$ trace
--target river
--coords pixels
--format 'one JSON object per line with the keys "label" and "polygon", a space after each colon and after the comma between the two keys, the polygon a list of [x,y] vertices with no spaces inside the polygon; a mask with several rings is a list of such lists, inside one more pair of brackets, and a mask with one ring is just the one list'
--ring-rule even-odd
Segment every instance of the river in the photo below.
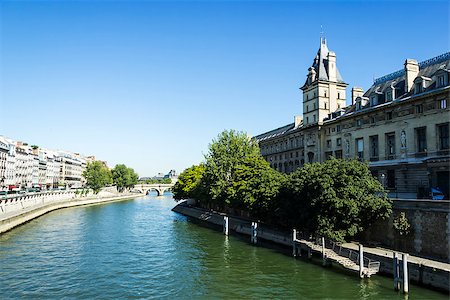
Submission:
{"label": "river", "polygon": [[[341,272],[336,268],[324,268],[315,263],[293,258],[273,249],[251,246],[246,239],[234,236],[227,237],[217,231],[189,222],[185,217],[170,211],[175,204],[170,193],[160,198],[153,194],[131,200],[100,205],[70,208],[52,212],[8,232],[0,236],[0,299],[107,299],[142,298],[215,299],[219,298],[238,299],[280,298],[285,299],[405,299],[405,295],[393,291],[393,279],[377,276],[362,281],[355,275]],[[410,289],[409,299],[449,299],[446,295],[412,285]]]}

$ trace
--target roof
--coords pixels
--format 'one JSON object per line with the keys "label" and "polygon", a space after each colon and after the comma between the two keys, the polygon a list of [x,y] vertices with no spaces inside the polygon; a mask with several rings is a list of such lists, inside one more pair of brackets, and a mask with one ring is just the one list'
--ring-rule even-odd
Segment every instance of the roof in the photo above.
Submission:
{"label": "roof", "polygon": [[275,137],[284,135],[286,132],[291,131],[295,129],[295,123],[291,123],[291,124],[286,125],[270,131],[259,135],[254,137],[258,143],[267,139],[275,138]]}
{"label": "roof", "polygon": [[[405,93],[404,89],[405,83],[405,73],[404,69],[397,71],[379,78],[375,79],[374,83],[364,94],[364,96],[368,97],[375,92],[384,94],[387,90],[387,89],[392,87],[396,88],[396,98],[399,99],[409,96],[412,93]],[[416,78],[419,77],[428,80],[430,80],[437,71],[441,70],[449,72],[450,66],[450,52],[443,54],[419,63],[419,72]],[[435,85],[431,84],[423,91],[426,91],[435,88]]]}
{"label": "roof", "polygon": [[[326,39],[322,38],[321,37],[321,42],[320,47],[314,59],[311,67],[315,70],[318,79],[321,80],[328,81],[329,79],[328,68],[328,58],[327,58],[330,51],[329,50],[326,43]],[[339,71],[339,70],[336,65],[336,78],[337,82],[344,83],[343,79]],[[304,86],[307,86],[308,82],[306,79]]]}

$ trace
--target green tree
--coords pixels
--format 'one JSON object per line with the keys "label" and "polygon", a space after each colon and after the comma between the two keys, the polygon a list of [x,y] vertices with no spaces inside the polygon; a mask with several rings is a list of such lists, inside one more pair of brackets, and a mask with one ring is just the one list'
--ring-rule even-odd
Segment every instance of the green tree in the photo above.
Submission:
{"label": "green tree", "polygon": [[82,175],[86,180],[88,186],[93,189],[94,193],[97,194],[101,188],[107,185],[112,183],[112,179],[110,170],[100,161],[95,161],[93,162],[88,162],[85,170]]}
{"label": "green tree", "polygon": [[137,173],[131,168],[126,167],[124,164],[118,164],[111,170],[113,182],[117,187],[118,191],[122,193],[125,188],[131,188],[136,184],[137,184],[139,178]]}
{"label": "green tree", "polygon": [[351,237],[362,231],[379,218],[388,218],[392,210],[390,201],[387,197],[381,184],[371,174],[366,163],[362,163],[355,160],[330,159],[322,163],[308,164],[290,175],[283,193],[279,199],[280,217],[288,220],[290,224],[300,229],[320,236],[324,236],[341,242],[347,237]]}
{"label": "green tree", "polygon": [[253,139],[249,138],[244,132],[239,132],[232,130],[224,131],[210,144],[208,154],[206,155],[205,172],[203,180],[203,185],[207,187],[207,192],[206,199],[210,199],[212,204],[221,207],[230,207],[248,210],[257,215],[264,215],[270,210],[272,202],[277,195],[284,180],[284,175],[270,168],[270,166],[261,155],[257,142]]}
{"label": "green tree", "polygon": [[195,165],[183,171],[179,176],[177,181],[172,189],[174,196],[174,200],[191,199],[196,199],[200,203],[204,197],[204,194],[201,190],[202,179],[204,174],[205,168],[206,167],[202,164],[198,165]]}

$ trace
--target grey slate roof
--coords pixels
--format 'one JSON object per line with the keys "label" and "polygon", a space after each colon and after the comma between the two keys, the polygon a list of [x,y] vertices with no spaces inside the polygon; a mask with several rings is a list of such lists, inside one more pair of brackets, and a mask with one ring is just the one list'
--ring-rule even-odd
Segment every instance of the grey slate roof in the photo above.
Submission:
{"label": "grey slate roof", "polygon": [[[396,99],[401,99],[411,95],[414,92],[405,93],[405,73],[404,69],[403,69],[379,78],[374,81],[374,83],[364,94],[365,97],[369,97],[373,92],[379,93],[384,95],[384,94],[391,85],[396,88]],[[450,52],[443,54],[425,61],[419,63],[419,72],[417,77],[424,77],[430,80],[437,71],[442,70],[449,72],[450,68]],[[432,82],[423,92],[429,91],[435,88],[436,86],[435,82]]]}
{"label": "grey slate roof", "polygon": [[[313,61],[313,63],[311,67],[316,71],[317,77],[320,80],[328,81],[329,80],[328,69],[328,59],[327,57],[329,52],[330,52],[327,46],[326,41],[327,40],[323,39],[322,38],[320,47]],[[344,83],[343,79],[336,65],[336,78],[337,82]],[[307,81],[306,79],[304,86],[307,86]]]}
{"label": "grey slate roof", "polygon": [[[281,127],[262,134],[255,136],[256,141],[259,142],[263,141],[267,139],[271,139],[277,137],[277,136],[281,136],[292,130],[296,129],[295,124],[296,123],[292,123]],[[301,125],[297,127],[297,128],[301,126]]]}

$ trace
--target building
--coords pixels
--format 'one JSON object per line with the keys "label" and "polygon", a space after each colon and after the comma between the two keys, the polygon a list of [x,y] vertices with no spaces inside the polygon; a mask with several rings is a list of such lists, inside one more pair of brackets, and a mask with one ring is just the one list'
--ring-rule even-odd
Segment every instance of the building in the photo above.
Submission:
{"label": "building", "polygon": [[420,63],[411,59],[406,59],[403,69],[375,80],[373,84],[365,93],[362,88],[354,87],[351,91],[351,104],[347,106],[346,85],[339,73],[336,62],[336,54],[328,49],[325,39],[321,39],[320,47],[307,74],[307,79],[301,88],[303,96],[303,116],[297,116],[293,123],[256,136],[262,154],[272,167],[282,172],[289,173],[309,162],[321,162],[331,157],[342,158],[356,158],[368,162],[371,171],[389,191],[390,196],[396,198],[428,198],[431,188],[439,188],[449,198],[449,127],[450,113],[448,105],[450,93],[450,52]]}

